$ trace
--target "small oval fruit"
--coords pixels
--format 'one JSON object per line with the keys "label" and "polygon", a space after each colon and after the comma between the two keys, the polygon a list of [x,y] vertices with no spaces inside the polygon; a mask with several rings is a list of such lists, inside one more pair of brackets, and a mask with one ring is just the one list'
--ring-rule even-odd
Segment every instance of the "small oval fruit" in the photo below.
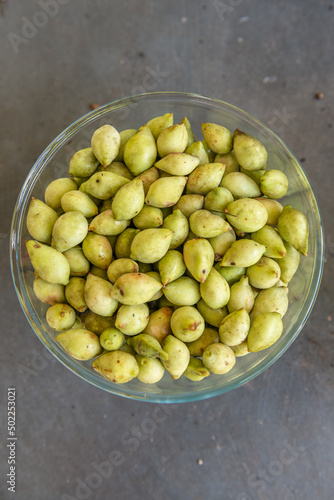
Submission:
{"label": "small oval fruit", "polygon": [[128,382],[138,375],[139,370],[137,362],[134,356],[124,351],[116,350],[101,355],[93,362],[92,367],[95,370],[110,381],[121,384]]}
{"label": "small oval fruit", "polygon": [[220,343],[215,343],[210,345],[204,350],[202,359],[204,364],[209,370],[211,373],[218,374],[224,374],[231,370],[235,364],[235,357],[234,353],[230,347]]}
{"label": "small oval fruit", "polygon": [[191,342],[197,340],[201,336],[204,331],[205,325],[204,319],[195,307],[189,306],[184,306],[175,310],[171,318],[171,328],[173,333],[175,337],[185,342]]}

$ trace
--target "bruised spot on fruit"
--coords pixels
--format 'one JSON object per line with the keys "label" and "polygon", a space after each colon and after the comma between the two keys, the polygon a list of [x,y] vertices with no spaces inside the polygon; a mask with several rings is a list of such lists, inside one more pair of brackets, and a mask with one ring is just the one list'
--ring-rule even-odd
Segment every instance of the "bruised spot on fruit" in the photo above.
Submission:
{"label": "bruised spot on fruit", "polygon": [[196,331],[196,330],[201,324],[201,322],[198,322],[194,321],[190,326],[191,327],[184,329],[187,330],[189,329],[190,330]]}
{"label": "bruised spot on fruit", "polygon": [[119,291],[120,291],[120,295],[124,296],[124,292],[121,288]]}
{"label": "bruised spot on fruit", "polygon": [[40,245],[36,243],[35,245],[34,243],[34,248],[41,248],[41,246]]}

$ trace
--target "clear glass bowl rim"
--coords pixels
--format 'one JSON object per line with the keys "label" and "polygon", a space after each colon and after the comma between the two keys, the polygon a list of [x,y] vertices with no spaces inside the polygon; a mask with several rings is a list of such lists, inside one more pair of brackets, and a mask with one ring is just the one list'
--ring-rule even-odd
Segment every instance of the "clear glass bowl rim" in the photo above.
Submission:
{"label": "clear glass bowl rim", "polygon": [[[110,102],[88,113],[76,120],[55,138],[44,150],[31,169],[19,193],[14,210],[10,234],[10,261],[13,283],[22,309],[30,325],[45,347],[65,366],[74,373],[91,384],[110,393],[133,399],[156,403],[177,403],[194,401],[210,398],[222,394],[238,387],[250,381],[269,367],[284,353],[297,337],[308,319],[318,294],[323,271],[324,251],[324,240],[322,220],[318,204],[308,178],[297,159],[288,147],[272,130],[259,120],[242,109],[218,99],[193,93],[170,91],[162,91],[133,95]],[[281,350],[275,354],[268,356],[255,367],[244,377],[239,379],[227,386],[216,387],[209,391],[197,391],[178,394],[154,394],[141,391],[133,390],[125,385],[114,384],[102,378],[97,374],[88,371],[82,366],[76,363],[60,348],[54,348],[44,336],[38,325],[38,319],[28,300],[21,277],[18,254],[18,238],[26,192],[36,174],[53,153],[61,148],[71,136],[95,119],[108,113],[114,109],[131,105],[143,99],[153,98],[164,99],[191,99],[225,107],[271,134],[280,145],[299,167],[309,186],[319,219],[318,236],[317,240],[318,252],[320,258],[316,261],[310,288],[312,292],[305,302],[303,319],[297,328]]]}

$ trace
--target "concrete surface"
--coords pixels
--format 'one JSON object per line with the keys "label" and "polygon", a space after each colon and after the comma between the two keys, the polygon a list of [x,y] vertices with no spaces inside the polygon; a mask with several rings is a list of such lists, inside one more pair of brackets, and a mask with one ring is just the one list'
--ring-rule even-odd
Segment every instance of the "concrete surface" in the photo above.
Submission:
{"label": "concrete surface", "polygon": [[[41,15],[43,1],[17,2],[9,0],[0,4],[6,12],[0,19],[1,39],[0,57],[1,209],[1,374],[1,476],[0,497],[22,500],[94,499],[253,500],[332,500],[334,491],[333,366],[334,315],[333,306],[334,259],[333,202],[333,160],[334,4],[332,0],[305,0],[268,2],[264,0],[226,0],[209,2],[185,0],[156,1],[50,0],[48,14]],[[302,333],[281,359],[259,377],[236,391],[202,402],[162,408],[109,395],[87,384],[51,359],[27,323],[19,304],[11,281],[8,253],[8,239],[13,208],[22,183],[36,159],[53,138],[75,119],[88,112],[92,103],[102,104],[143,90],[169,90],[190,91],[223,99],[253,114],[272,127],[303,163],[319,202],[326,234],[326,267],[320,293],[312,314]],[[7,387],[15,387],[17,399],[17,481],[15,494],[7,491],[6,401]],[[145,77],[152,68],[158,75],[154,89],[145,89]],[[323,99],[315,99],[315,93],[323,93]]]}

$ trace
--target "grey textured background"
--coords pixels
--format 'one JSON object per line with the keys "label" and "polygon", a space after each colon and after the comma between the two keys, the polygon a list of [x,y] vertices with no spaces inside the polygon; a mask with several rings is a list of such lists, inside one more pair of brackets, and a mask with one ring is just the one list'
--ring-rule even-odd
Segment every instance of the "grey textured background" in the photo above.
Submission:
{"label": "grey textured background", "polygon": [[[0,231],[1,287],[1,474],[0,497],[22,500],[94,499],[253,500],[332,500],[334,487],[333,370],[334,316],[333,312],[334,250],[333,213],[333,159],[334,5],[332,0],[267,1],[263,0],[227,0],[208,2],[193,0],[162,1],[52,0],[54,13],[40,18],[41,2],[7,0],[6,15],[0,17],[1,41],[0,55],[1,211]],[[320,293],[308,323],[296,341],[278,362],[256,379],[234,391],[207,401],[167,407],[127,400],[107,394],[85,383],[52,359],[29,327],[18,303],[11,281],[8,253],[8,239],[13,208],[21,186],[34,162],[49,142],[69,124],[89,110],[92,103],[101,104],[145,90],[169,90],[190,91],[223,99],[253,114],[269,125],[289,146],[302,163],[310,179],[320,205],[326,234],[326,267]],[[17,493],[7,493],[6,405],[7,386],[16,386],[18,427],[17,462]],[[145,77],[153,69],[158,75],[153,89],[145,87]],[[46,26],[27,29],[28,21]],[[313,98],[319,92],[324,94],[323,100]]]}

